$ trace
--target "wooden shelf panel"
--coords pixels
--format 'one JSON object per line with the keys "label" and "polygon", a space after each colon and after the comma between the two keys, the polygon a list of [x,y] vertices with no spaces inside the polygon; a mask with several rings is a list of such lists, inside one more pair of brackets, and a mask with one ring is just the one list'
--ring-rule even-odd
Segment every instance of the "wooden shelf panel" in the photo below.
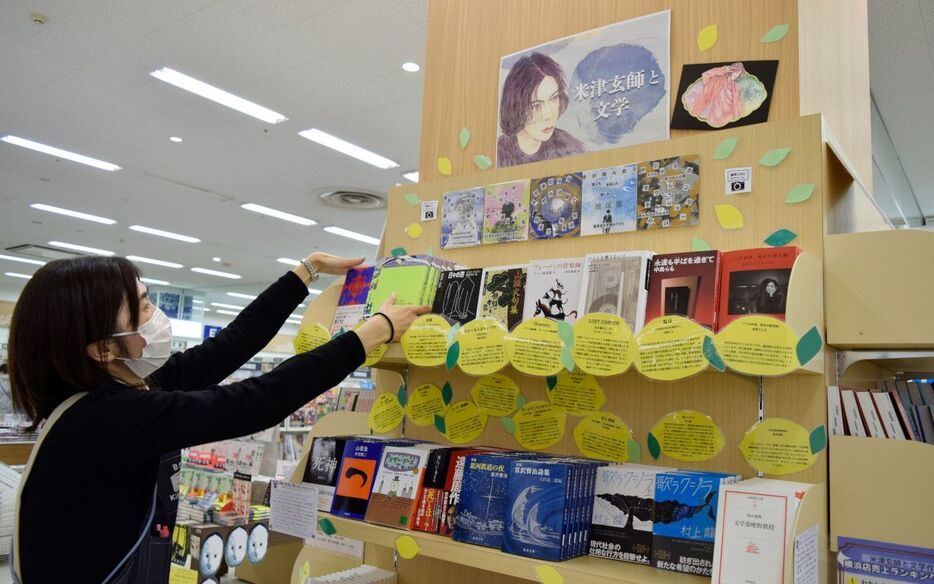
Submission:
{"label": "wooden shelf panel", "polygon": [[393,548],[397,537],[408,534],[419,544],[419,557],[428,557],[464,566],[481,567],[486,571],[537,582],[535,566],[548,565],[556,569],[563,577],[565,582],[577,584],[605,584],[609,582],[616,584],[699,584],[710,579],[697,576],[676,573],[640,565],[593,557],[582,557],[563,562],[550,562],[508,554],[495,549],[458,542],[443,536],[415,531],[405,531],[334,516],[326,513],[319,513],[319,517],[327,517],[333,524],[338,535],[364,541],[369,544]]}

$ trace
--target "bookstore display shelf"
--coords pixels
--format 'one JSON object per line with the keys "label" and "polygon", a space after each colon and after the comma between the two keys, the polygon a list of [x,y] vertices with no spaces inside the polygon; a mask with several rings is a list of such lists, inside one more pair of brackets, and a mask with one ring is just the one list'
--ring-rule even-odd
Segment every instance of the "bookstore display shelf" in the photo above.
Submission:
{"label": "bookstore display shelf", "polygon": [[335,516],[325,513],[319,513],[319,518],[328,518],[335,527],[337,535],[363,541],[369,544],[393,548],[398,537],[404,535],[412,536],[420,548],[419,557],[428,557],[460,565],[478,568],[491,572],[532,581],[538,581],[535,567],[544,565],[551,566],[563,576],[565,582],[577,584],[668,584],[672,583],[699,584],[710,579],[704,577],[677,573],[645,566],[587,556],[556,563],[504,553],[496,549],[459,542],[443,536],[415,531],[405,531]]}
{"label": "bookstore display shelf", "polygon": [[930,350],[905,351],[891,350],[877,350],[841,351],[837,352],[837,372],[840,377],[846,376],[861,364],[869,364],[891,373],[900,372],[913,372],[934,371],[934,349]]}

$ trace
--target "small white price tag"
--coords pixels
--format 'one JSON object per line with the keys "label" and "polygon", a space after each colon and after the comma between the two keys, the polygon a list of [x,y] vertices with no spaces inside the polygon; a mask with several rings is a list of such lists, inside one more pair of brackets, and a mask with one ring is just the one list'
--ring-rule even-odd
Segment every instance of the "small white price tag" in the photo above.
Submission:
{"label": "small white price tag", "polygon": [[436,220],[438,217],[438,201],[421,201],[421,221],[423,222]]}

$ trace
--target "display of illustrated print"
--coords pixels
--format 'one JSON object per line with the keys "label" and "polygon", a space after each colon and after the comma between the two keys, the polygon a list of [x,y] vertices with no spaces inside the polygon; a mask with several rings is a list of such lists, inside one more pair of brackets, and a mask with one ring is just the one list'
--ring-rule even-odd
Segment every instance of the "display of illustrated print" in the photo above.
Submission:
{"label": "display of illustrated print", "polygon": [[581,221],[582,195],[581,191],[582,173],[570,173],[565,175],[553,176],[535,179],[531,182],[530,223],[531,235],[533,239],[545,239],[576,236],[580,235]]}
{"label": "display of illustrated print", "polygon": [[212,576],[216,574],[220,568],[223,560],[224,552],[224,541],[222,537],[219,533],[212,533],[202,542],[199,557],[198,567],[199,573],[203,576]]}
{"label": "display of illustrated print", "polygon": [[245,528],[241,527],[235,527],[229,534],[225,546],[225,561],[229,567],[235,567],[241,564],[245,559],[247,552],[248,534]]}
{"label": "display of illustrated print", "polygon": [[578,307],[580,299],[581,277],[583,258],[565,258],[561,259],[533,261],[530,265],[525,294],[526,300],[523,312],[523,320],[539,317],[572,322],[578,317]]}
{"label": "display of illustrated print", "polygon": [[483,244],[489,244],[528,239],[530,183],[528,179],[488,185],[485,188],[483,238]]}
{"label": "display of illustrated print", "polygon": [[767,122],[772,92],[777,74],[778,60],[691,64],[684,65],[671,124],[672,129],[720,129]]}
{"label": "display of illustrated print", "polygon": [[582,216],[581,235],[586,236],[631,231],[636,230],[636,213],[637,165],[631,164],[587,171],[583,172],[582,193]]}
{"label": "display of illustrated print", "polygon": [[500,61],[497,142],[497,164],[500,168],[594,151],[668,139],[669,133],[667,121],[670,61],[670,10],[652,14],[582,32],[504,56]]}
{"label": "display of illustrated print", "polygon": [[567,318],[576,318],[578,314],[577,309],[573,310],[568,313],[565,306],[568,302],[567,293],[565,285],[560,279],[555,279],[553,285],[543,294],[536,301],[533,317],[544,317],[559,320],[564,320]]}
{"label": "display of illustrated print", "polygon": [[248,538],[247,551],[247,556],[250,562],[254,564],[262,562],[264,560],[268,547],[268,542],[269,534],[268,529],[265,524],[258,523],[251,530]]}
{"label": "display of illustrated print", "polygon": [[637,201],[636,212],[638,230],[659,229],[697,225],[699,216],[699,197],[700,193],[699,156],[690,155],[638,163]]}
{"label": "display of illustrated print", "polygon": [[441,233],[441,246],[443,249],[480,245],[482,241],[484,219],[483,208],[485,190],[482,186],[465,190],[443,193],[442,202]]}

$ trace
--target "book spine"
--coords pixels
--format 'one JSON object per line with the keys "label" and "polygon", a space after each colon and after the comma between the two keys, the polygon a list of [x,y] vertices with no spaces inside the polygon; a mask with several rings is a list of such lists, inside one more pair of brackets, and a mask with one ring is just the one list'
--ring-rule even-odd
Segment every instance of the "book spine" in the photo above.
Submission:
{"label": "book spine", "polygon": [[914,429],[914,420],[910,417],[903,404],[899,395],[896,391],[892,390],[888,392],[901,424],[901,427],[907,439],[915,441],[919,440],[918,436]]}
{"label": "book spine", "polygon": [[828,424],[832,435],[843,435],[845,434],[840,392],[839,386],[827,386],[827,393],[828,417]]}
{"label": "book spine", "polygon": [[850,389],[841,389],[841,398],[843,403],[846,422],[848,431],[848,435],[855,436],[865,437],[867,434],[856,398],[854,390]]}
{"label": "book spine", "polygon": [[873,400],[869,392],[863,391],[856,391],[855,393],[859,409],[868,432],[871,437],[880,438],[887,438],[886,432]]}
{"label": "book spine", "polygon": [[894,407],[887,392],[871,392],[871,395],[888,437],[892,439],[902,440],[906,439]]}
{"label": "book spine", "polygon": [[913,407],[910,394],[907,386],[904,382],[894,383],[900,402],[903,407],[903,411],[907,413],[907,419],[916,440],[923,441],[921,434],[921,430],[918,418],[917,413]]}

